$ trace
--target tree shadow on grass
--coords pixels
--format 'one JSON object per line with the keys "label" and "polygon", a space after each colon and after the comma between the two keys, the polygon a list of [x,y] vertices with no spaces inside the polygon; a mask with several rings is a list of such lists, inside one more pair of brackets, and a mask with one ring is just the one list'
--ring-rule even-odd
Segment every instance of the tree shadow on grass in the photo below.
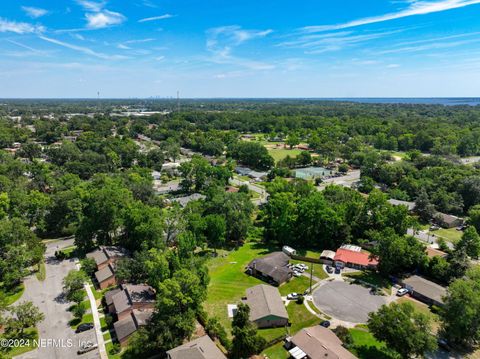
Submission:
{"label": "tree shadow on grass", "polygon": [[399,359],[400,357],[394,353],[390,352],[385,349],[380,349],[374,346],[368,346],[364,345],[362,346],[356,346],[355,349],[357,356],[361,359]]}

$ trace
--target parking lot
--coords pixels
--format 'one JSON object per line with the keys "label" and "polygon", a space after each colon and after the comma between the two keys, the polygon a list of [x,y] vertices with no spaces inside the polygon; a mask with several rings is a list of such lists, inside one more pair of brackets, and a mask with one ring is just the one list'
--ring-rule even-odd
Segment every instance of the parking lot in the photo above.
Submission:
{"label": "parking lot", "polygon": [[312,294],[314,304],[324,313],[334,318],[353,323],[365,323],[368,319],[368,313],[378,310],[379,307],[387,302],[386,297],[378,295],[374,295],[370,293],[370,289],[354,284],[347,283],[339,280],[335,280],[324,284],[317,288]]}

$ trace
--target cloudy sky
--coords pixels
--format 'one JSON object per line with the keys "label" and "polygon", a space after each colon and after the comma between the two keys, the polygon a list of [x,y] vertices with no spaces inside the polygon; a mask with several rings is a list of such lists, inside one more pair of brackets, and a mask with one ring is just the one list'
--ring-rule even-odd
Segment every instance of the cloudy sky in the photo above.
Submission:
{"label": "cloudy sky", "polygon": [[16,0],[3,2],[0,11],[0,97],[97,97],[97,90],[103,98],[126,97],[175,96],[178,89],[182,97],[399,97],[480,96],[480,0],[244,0],[240,1],[222,0],[106,0],[101,2],[92,0]]}

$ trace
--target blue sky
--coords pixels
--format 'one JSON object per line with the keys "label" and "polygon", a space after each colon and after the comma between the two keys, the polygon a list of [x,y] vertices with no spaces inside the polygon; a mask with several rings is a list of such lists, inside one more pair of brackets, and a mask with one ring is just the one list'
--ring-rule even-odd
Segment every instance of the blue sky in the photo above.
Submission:
{"label": "blue sky", "polygon": [[183,1],[163,0],[18,0],[3,2],[0,11],[0,97],[96,97],[98,90],[103,98],[126,97],[175,96],[178,89],[182,97],[401,97],[480,96],[480,0],[302,0]]}

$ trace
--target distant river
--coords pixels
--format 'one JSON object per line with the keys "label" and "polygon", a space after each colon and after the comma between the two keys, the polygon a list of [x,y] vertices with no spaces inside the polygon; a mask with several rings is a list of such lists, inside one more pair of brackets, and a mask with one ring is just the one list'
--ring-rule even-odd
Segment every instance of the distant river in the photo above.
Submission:
{"label": "distant river", "polygon": [[437,104],[449,106],[460,105],[464,105],[475,106],[480,104],[480,98],[324,98],[321,100],[338,101],[342,101],[364,103],[380,103],[403,104],[430,104],[435,105]]}

